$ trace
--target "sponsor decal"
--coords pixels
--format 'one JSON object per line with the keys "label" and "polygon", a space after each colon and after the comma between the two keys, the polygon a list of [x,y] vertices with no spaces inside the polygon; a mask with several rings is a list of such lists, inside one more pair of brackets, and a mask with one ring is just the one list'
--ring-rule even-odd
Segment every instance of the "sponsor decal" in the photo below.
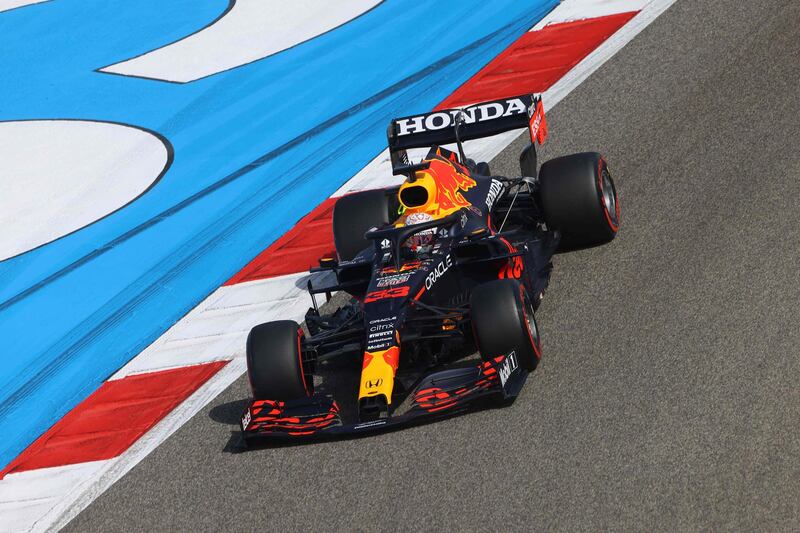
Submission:
{"label": "sponsor decal", "polygon": [[251,413],[249,407],[243,416],[241,421],[243,430],[246,430],[251,420]]}
{"label": "sponsor decal", "polygon": [[385,317],[377,319],[370,320],[369,323],[370,325],[374,324],[378,324],[386,322],[393,321],[396,319],[396,315],[391,317]]}
{"label": "sponsor decal", "polygon": [[383,239],[380,244],[382,249],[389,249],[391,246],[391,241],[388,239]]}
{"label": "sponsor decal", "polygon": [[396,332],[394,318],[393,316],[391,322],[378,323],[370,326],[366,340],[366,352],[372,352],[386,350],[392,347],[395,339]]}
{"label": "sponsor decal", "polygon": [[548,134],[548,130],[543,103],[540,97],[528,112],[529,116],[529,127],[532,143],[536,143],[543,144]]}
{"label": "sponsor decal", "polygon": [[368,327],[368,332],[366,341],[367,345],[366,350],[370,352],[389,349],[392,345],[392,337],[395,332],[395,324],[396,316],[370,320]]}
{"label": "sponsor decal", "polygon": [[506,357],[501,364],[499,368],[498,372],[501,382],[501,386],[505,387],[505,384],[511,375],[518,367],[517,357],[515,351],[511,351]]}
{"label": "sponsor decal", "polygon": [[364,303],[369,303],[383,299],[396,298],[408,296],[410,290],[410,286],[403,286],[374,291],[366,295]]}
{"label": "sponsor decal", "polygon": [[384,425],[389,421],[386,419],[380,419],[382,420],[377,420],[358,424],[352,427],[354,430],[367,428],[377,426]]}
{"label": "sponsor decal", "polygon": [[412,274],[409,273],[405,273],[401,274],[398,274],[386,276],[378,279],[377,283],[377,287],[384,287],[397,285],[401,285],[407,282]]}
{"label": "sponsor decal", "polygon": [[462,212],[460,219],[460,224],[461,228],[464,228],[466,225],[468,220],[466,214]]}
{"label": "sponsor decal", "polygon": [[491,209],[498,196],[503,190],[503,185],[500,181],[492,179],[490,186],[489,191],[486,198],[486,205],[488,210],[492,210]]}
{"label": "sponsor decal", "polygon": [[527,113],[527,107],[521,99],[516,98],[486,103],[467,108],[443,111],[397,120],[398,136],[403,136],[454,127],[457,116],[463,117],[463,124],[470,124],[487,121],[518,114]]}
{"label": "sponsor decal", "polygon": [[387,350],[392,347],[391,339],[380,339],[378,340],[368,341],[366,351],[373,352]]}
{"label": "sponsor decal", "polygon": [[369,379],[364,382],[366,388],[370,389],[380,387],[383,383],[383,379],[379,378],[375,380],[369,380]]}
{"label": "sponsor decal", "polygon": [[436,282],[452,265],[452,258],[450,254],[448,254],[431,272],[427,277],[425,281],[425,285],[428,290],[433,286]]}

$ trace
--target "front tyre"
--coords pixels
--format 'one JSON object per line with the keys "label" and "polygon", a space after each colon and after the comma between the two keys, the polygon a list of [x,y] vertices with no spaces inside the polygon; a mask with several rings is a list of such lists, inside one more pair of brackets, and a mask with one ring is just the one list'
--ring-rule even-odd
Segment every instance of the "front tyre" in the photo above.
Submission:
{"label": "front tyre", "polygon": [[522,367],[529,371],[533,371],[541,358],[541,343],[532,303],[523,285],[512,279],[500,279],[480,285],[473,290],[470,299],[471,317],[474,339],[484,362],[500,355],[506,355],[513,351],[517,354]]}
{"label": "front tyre", "polygon": [[269,399],[283,401],[307,398],[313,394],[313,378],[304,368],[302,354],[303,331],[296,322],[287,320],[264,323],[253,328],[248,336],[246,347],[247,371],[254,399],[259,400]]}
{"label": "front tyre", "polygon": [[605,159],[600,154],[591,152],[570,155],[548,161],[542,165],[539,176],[539,197],[545,220],[549,228],[560,231],[562,238],[559,251],[568,251],[601,245],[610,242],[618,233],[620,212],[616,189]]}

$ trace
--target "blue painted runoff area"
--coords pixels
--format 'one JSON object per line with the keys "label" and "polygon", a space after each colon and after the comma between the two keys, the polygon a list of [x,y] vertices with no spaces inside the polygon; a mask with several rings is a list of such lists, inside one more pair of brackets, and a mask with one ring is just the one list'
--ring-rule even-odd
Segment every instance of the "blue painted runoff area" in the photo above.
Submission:
{"label": "blue painted runoff area", "polygon": [[189,83],[181,84],[95,72],[99,69],[171,43],[206,26],[226,9],[228,1],[94,0],[58,0],[0,13],[0,120],[75,119],[119,122],[159,132],[174,146],[174,162],[158,184],[127,207],[69,236],[0,263],[0,459],[0,469],[115,372],[346,181],[385,147],[385,127],[392,117],[430,110],[557,5],[558,0],[466,0],[409,2],[390,0],[339,28],[273,56]]}

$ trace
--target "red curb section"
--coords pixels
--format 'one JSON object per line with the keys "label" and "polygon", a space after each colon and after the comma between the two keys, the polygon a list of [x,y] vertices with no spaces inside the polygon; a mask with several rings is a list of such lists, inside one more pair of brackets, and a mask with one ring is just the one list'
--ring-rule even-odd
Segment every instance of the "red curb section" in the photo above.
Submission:
{"label": "red curb section", "polygon": [[222,368],[229,361],[219,361],[203,364],[130,376],[117,380],[107,381],[96,391],[72,410],[32,444],[0,473],[0,480],[9,473],[109,459],[121,454]]}
{"label": "red curb section", "polygon": [[439,105],[436,109],[446,109],[483,101],[515,96],[520,94],[544,92],[559,80],[576,65],[635,16],[638,11],[563,23],[551,24],[540,30],[528,32],[523,35]]}

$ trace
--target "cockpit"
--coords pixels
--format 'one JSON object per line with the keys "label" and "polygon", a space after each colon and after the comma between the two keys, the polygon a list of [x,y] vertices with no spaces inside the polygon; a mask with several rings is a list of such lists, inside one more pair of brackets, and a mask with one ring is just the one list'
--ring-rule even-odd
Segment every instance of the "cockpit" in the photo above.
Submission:
{"label": "cockpit", "polygon": [[[442,219],[471,204],[461,195],[477,184],[464,168],[448,158],[442,157],[442,149],[435,149],[419,170],[409,176],[399,189],[400,216],[395,223],[395,227],[411,226]],[[434,242],[436,229],[431,228],[416,233],[405,242],[405,246],[415,251],[422,251]]]}

